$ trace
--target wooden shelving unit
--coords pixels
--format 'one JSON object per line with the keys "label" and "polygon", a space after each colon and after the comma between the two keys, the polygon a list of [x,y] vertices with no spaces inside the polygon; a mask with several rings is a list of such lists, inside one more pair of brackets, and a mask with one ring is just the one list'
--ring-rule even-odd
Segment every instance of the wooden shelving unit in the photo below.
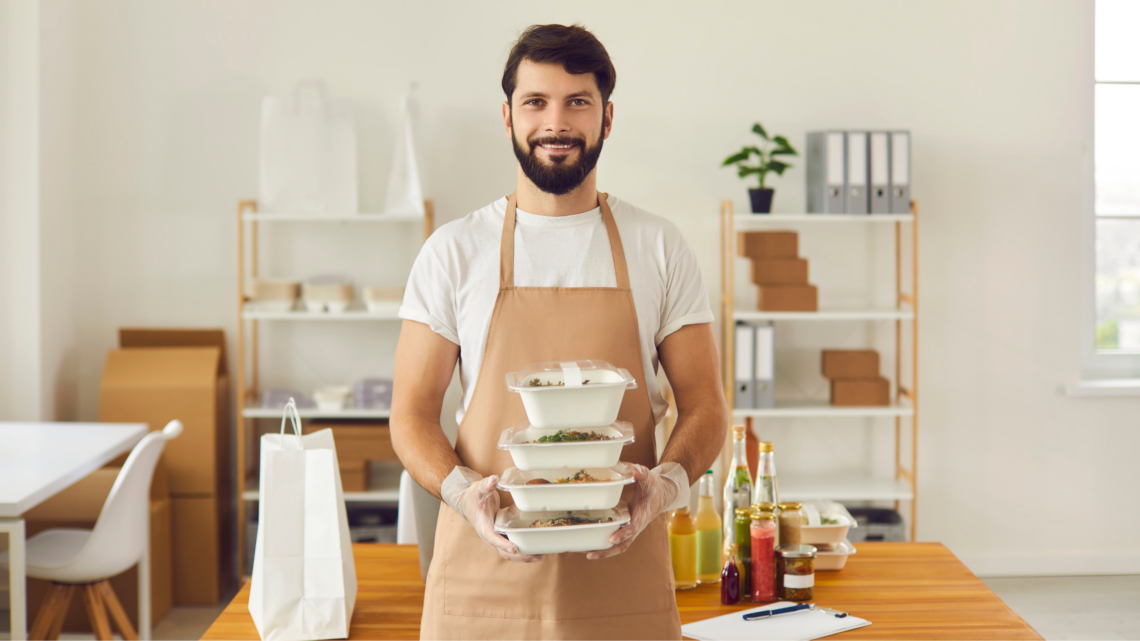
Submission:
{"label": "wooden shelving unit", "polygon": [[[386,304],[379,311],[371,312],[359,306],[341,313],[316,313],[304,311],[272,311],[259,308],[246,294],[246,280],[258,277],[258,233],[260,225],[305,222],[338,224],[355,229],[360,225],[420,223],[425,241],[434,229],[434,208],[431,200],[425,201],[425,215],[391,214],[357,214],[335,215],[258,213],[256,200],[242,200],[237,205],[238,277],[237,390],[237,445],[238,567],[245,569],[247,503],[259,500],[257,475],[251,475],[247,461],[247,453],[251,446],[251,424],[260,419],[280,419],[282,410],[261,408],[257,402],[260,393],[258,346],[259,324],[263,322],[398,322],[398,303]],[[348,409],[336,411],[301,409],[299,413],[302,419],[388,419],[390,410],[366,410]],[[391,488],[373,491],[346,493],[345,502],[396,502],[399,493]]]}
{"label": "wooden shelving unit", "polygon": [[[729,407],[734,407],[734,328],[736,321],[813,322],[894,322],[895,350],[894,402],[887,407],[838,407],[819,402],[778,402],[773,409],[732,409],[733,420],[743,419],[751,435],[754,421],[769,418],[893,418],[895,425],[895,449],[893,479],[841,477],[798,478],[793,475],[781,475],[781,498],[792,500],[826,499],[854,501],[894,501],[896,510],[908,501],[910,540],[915,540],[917,495],[918,375],[918,206],[911,200],[911,213],[883,215],[799,214],[735,215],[733,201],[724,200],[720,208],[722,382]],[[737,308],[734,300],[735,278],[735,238],[737,232],[766,229],[794,223],[834,224],[840,226],[894,224],[896,307],[885,309],[823,309],[817,312],[767,312]],[[908,348],[911,379],[906,386],[903,380],[904,346]],[[903,245],[909,235],[911,248],[909,265],[904,265]],[[911,323],[910,344],[903,346],[904,323]],[[721,463],[726,466],[731,452],[731,441],[726,441]],[[911,292],[903,291],[903,275],[910,273]],[[903,448],[904,429],[909,426],[909,448]],[[904,232],[904,225],[910,225],[909,234]]]}

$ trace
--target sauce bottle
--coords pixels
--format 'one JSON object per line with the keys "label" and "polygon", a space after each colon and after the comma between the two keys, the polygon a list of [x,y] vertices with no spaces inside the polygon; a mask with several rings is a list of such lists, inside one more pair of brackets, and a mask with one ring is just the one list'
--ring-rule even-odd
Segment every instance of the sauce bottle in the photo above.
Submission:
{"label": "sauce bottle", "polygon": [[751,600],[760,603],[776,601],[776,582],[775,543],[777,530],[775,516],[770,512],[757,511],[753,514],[750,528],[751,540]]}
{"label": "sauce bottle", "polygon": [[741,597],[740,586],[740,575],[737,554],[737,548],[734,544],[729,546],[726,556],[726,560],[721,575],[721,603],[727,605],[733,605],[738,603]]}
{"label": "sauce bottle", "polygon": [[752,481],[746,454],[745,433],[745,425],[736,425],[732,427],[733,439],[733,453],[731,462],[728,468],[723,494],[723,534],[725,538],[725,547],[727,556],[727,546],[733,544],[747,545],[749,541],[738,541],[735,535],[735,522],[734,517],[736,508],[744,508],[751,505]]}
{"label": "sauce bottle", "polygon": [[760,442],[758,447],[759,451],[759,456],[757,468],[757,477],[755,481],[755,488],[752,503],[758,505],[766,503],[770,503],[774,505],[779,503],[779,496],[774,457],[773,442]]}
{"label": "sauce bottle", "polygon": [[722,565],[722,535],[720,518],[715,509],[714,502],[715,483],[712,470],[708,470],[700,481],[700,493],[698,511],[696,516],[697,546],[697,581],[701,584],[710,584],[719,582]]}
{"label": "sauce bottle", "polygon": [[736,508],[734,525],[737,544],[737,554],[740,561],[740,586],[742,595],[747,596],[751,593],[750,575],[751,571],[751,536],[750,532],[751,518],[754,510],[750,507]]}
{"label": "sauce bottle", "polygon": [[688,589],[697,586],[696,568],[697,564],[697,539],[695,523],[689,512],[688,506],[672,511],[668,522],[669,546],[676,589]]}

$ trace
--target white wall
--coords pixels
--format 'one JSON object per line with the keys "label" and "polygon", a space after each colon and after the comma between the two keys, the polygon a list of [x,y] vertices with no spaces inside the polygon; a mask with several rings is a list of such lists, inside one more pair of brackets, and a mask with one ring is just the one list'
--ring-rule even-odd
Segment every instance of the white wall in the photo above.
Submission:
{"label": "white wall", "polygon": [[[259,99],[304,77],[323,76],[336,94],[355,100],[359,126],[362,208],[382,206],[399,95],[411,81],[419,81],[425,164],[441,221],[451,220],[512,190],[514,162],[499,119],[501,66],[514,34],[532,22],[582,22],[604,41],[618,68],[615,129],[600,163],[600,187],[670,218],[682,228],[698,255],[716,309],[718,200],[744,201],[744,186],[718,162],[746,140],[755,119],[802,146],[804,132],[819,128],[909,128],[913,133],[913,195],[921,205],[921,390],[919,539],[943,541],[980,573],[1140,572],[1134,541],[1140,517],[1127,507],[1140,476],[1130,454],[1138,449],[1137,400],[1077,400],[1057,395],[1057,387],[1079,377],[1082,167],[1087,152],[1092,89],[1092,3],[1075,1],[824,2],[488,3],[133,1],[46,0],[45,14],[67,15],[69,74],[45,77],[44,132],[68,132],[64,141],[45,134],[44,151],[65,161],[44,166],[44,185],[59,184],[65,193],[48,210],[69,208],[71,288],[66,298],[77,321],[78,352],[60,377],[75,376],[79,418],[94,418],[102,361],[121,325],[221,326],[235,336],[235,202],[256,195]],[[362,279],[397,282],[406,276],[415,229],[353,233],[344,250],[334,231],[309,226],[277,232],[265,241],[266,263],[285,276],[292,270],[353,270]],[[301,326],[277,329],[264,343],[279,376],[266,382],[305,385],[331,377],[390,372],[392,328],[346,327],[352,350]],[[882,472],[890,451],[890,423],[766,424],[760,428],[777,441],[782,473],[829,467]],[[802,244],[825,305],[880,300],[892,275],[868,256],[889,249],[889,236],[805,230]],[[880,327],[785,328],[779,342],[785,387],[821,398],[826,392],[813,364],[818,347],[891,343]],[[776,183],[776,211],[803,210],[802,161]],[[876,288],[859,290],[857,277],[870,276]],[[51,96],[66,97],[69,108],[51,108]],[[60,251],[45,239],[44,254]]]}

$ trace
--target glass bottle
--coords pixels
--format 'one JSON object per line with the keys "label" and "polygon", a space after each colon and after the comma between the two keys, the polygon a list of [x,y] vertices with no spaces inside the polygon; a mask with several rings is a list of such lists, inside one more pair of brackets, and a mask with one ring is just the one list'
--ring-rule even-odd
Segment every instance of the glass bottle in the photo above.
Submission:
{"label": "glass bottle", "polygon": [[740,575],[737,554],[737,548],[734,544],[729,546],[726,555],[726,560],[721,575],[721,603],[727,605],[733,605],[738,603],[741,597],[740,584]]}
{"label": "glass bottle", "polygon": [[733,437],[733,452],[732,459],[728,468],[723,494],[723,528],[726,550],[728,545],[739,543],[747,544],[747,541],[738,541],[735,535],[735,509],[751,506],[752,480],[748,465],[745,446],[745,426],[736,424],[732,429]]}
{"label": "glass bottle", "polygon": [[695,522],[689,513],[688,506],[672,511],[667,524],[670,553],[676,589],[688,589],[697,586],[696,570],[697,542]]}
{"label": "glass bottle", "polygon": [[779,504],[779,524],[778,541],[780,546],[796,546],[801,544],[801,529],[803,522],[802,504],[797,502],[785,502]]}
{"label": "glass bottle", "polygon": [[750,574],[751,570],[751,539],[750,528],[753,511],[752,507],[736,508],[734,525],[737,544],[737,552],[741,567],[740,576],[741,595],[748,596],[751,592]]}
{"label": "glass bottle", "polygon": [[752,503],[760,505],[766,503],[779,504],[779,495],[773,446],[773,442],[759,442],[759,458],[757,468],[757,477],[755,481],[755,489]]}
{"label": "glass bottle", "polygon": [[777,528],[774,513],[757,511],[752,514],[751,527],[751,591],[750,596],[752,601],[762,603],[776,601],[775,541]]}
{"label": "glass bottle", "polygon": [[712,470],[708,470],[701,478],[699,486],[700,493],[698,511],[696,516],[697,558],[697,581],[701,584],[710,584],[719,582],[722,565],[722,539],[721,520],[714,507],[715,482]]}

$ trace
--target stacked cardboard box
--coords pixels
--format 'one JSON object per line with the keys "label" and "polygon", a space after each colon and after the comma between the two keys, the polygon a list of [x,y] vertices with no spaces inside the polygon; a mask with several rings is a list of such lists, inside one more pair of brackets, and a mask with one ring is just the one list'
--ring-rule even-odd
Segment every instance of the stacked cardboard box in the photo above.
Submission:
{"label": "stacked cardboard box", "polygon": [[798,233],[789,231],[768,232],[740,232],[738,236],[738,254],[751,260],[751,281],[759,287],[757,309],[763,311],[818,311],[818,289],[808,282],[808,261],[798,256]]}
{"label": "stacked cardboard box", "polygon": [[227,595],[236,575],[234,560],[233,486],[230,469],[229,388],[224,347],[225,340],[222,330],[120,330],[120,349],[109,351],[101,383],[99,420],[106,422],[145,422],[151,431],[162,429],[173,418],[183,422],[184,432],[165,446],[161,462],[168,472],[172,521],[173,601],[179,605],[212,605]]}
{"label": "stacked cardboard box", "polygon": [[890,381],[879,374],[880,364],[879,353],[874,350],[828,350],[822,351],[822,375],[830,380],[831,404],[838,406],[884,406],[890,404]]}
{"label": "stacked cardboard box", "polygon": [[369,489],[371,479],[369,461],[383,461],[398,460],[391,442],[389,427],[386,422],[374,423],[324,420],[305,423],[303,432],[307,434],[326,428],[332,429],[336,450],[343,492],[363,492]]}

